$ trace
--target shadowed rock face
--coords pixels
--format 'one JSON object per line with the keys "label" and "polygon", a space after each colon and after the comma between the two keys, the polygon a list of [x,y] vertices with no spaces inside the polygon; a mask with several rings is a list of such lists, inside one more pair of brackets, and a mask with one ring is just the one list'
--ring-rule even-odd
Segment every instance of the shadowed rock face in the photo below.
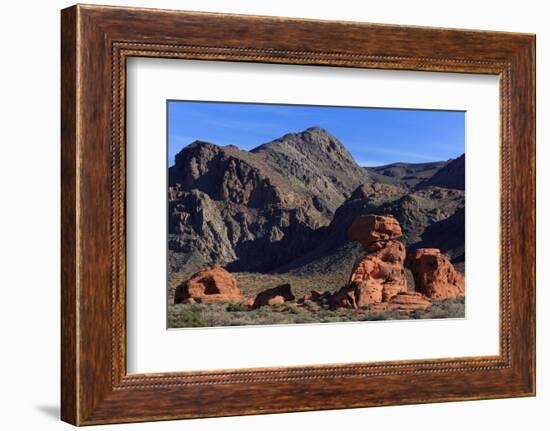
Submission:
{"label": "shadowed rock face", "polygon": [[275,265],[280,265],[293,256],[301,253],[311,232],[326,222],[326,218],[313,205],[311,196],[302,189],[294,188],[259,157],[233,147],[222,147],[202,142],[195,142],[176,155],[175,164],[169,170],[169,249],[181,257],[173,262],[174,270],[185,265],[195,271],[206,265],[217,263],[224,265],[231,264],[231,270],[264,271]]}
{"label": "shadowed rock face", "polygon": [[291,290],[291,284],[284,284],[261,292],[256,296],[252,306],[252,310],[267,305],[278,305],[282,304],[287,301],[293,301],[295,297]]}
{"label": "shadowed rock face", "polygon": [[445,188],[464,190],[465,188],[465,154],[451,161],[440,169],[431,177],[423,181],[420,185],[423,186],[435,186]]}
{"label": "shadowed rock face", "polygon": [[381,166],[371,167],[365,167],[371,178],[378,183],[385,183],[400,186],[408,189],[412,189],[420,183],[431,177],[449,162],[443,161],[438,162],[416,163],[403,163],[399,162]]}
{"label": "shadowed rock face", "polygon": [[251,208],[259,208],[269,205],[280,203],[282,199],[281,191],[272,184],[271,179],[251,163],[238,157],[239,150],[227,150],[206,142],[196,141],[175,156],[175,166],[170,169],[169,176],[170,185],[179,184],[179,190],[188,191],[195,189],[203,192],[213,199],[245,205]]}
{"label": "shadowed rock face", "polygon": [[423,232],[421,241],[415,244],[415,248],[437,248],[450,257],[452,262],[464,262],[465,258],[465,251],[464,247],[465,241],[465,207],[459,207],[451,216],[442,220],[429,224]]}
{"label": "shadowed rock face", "polygon": [[407,258],[407,264],[410,268],[415,279],[416,290],[433,299],[443,299],[455,297],[463,297],[465,292],[464,276],[455,270],[455,269],[447,256],[441,253],[439,249],[431,248],[422,248],[417,250]]}

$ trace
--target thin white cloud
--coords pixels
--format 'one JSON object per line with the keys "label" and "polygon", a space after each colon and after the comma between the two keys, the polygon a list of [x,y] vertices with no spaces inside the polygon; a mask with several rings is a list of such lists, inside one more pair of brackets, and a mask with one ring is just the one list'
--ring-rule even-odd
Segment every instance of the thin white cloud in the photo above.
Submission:
{"label": "thin white cloud", "polygon": [[[438,161],[443,159],[433,155],[429,155],[411,151],[404,151],[400,149],[393,149],[389,146],[383,147],[373,145],[371,144],[365,143],[359,145],[355,144],[348,147],[353,156],[358,159],[365,158],[369,158],[371,154],[378,155],[385,155],[392,156],[397,161],[403,161],[411,159],[421,161]],[[358,150],[358,147],[362,147],[365,149]]]}
{"label": "thin white cloud", "polygon": [[382,166],[388,164],[386,161],[383,161],[371,159],[362,159],[358,158],[360,159],[356,159],[356,163],[360,166],[365,167],[373,167]]}

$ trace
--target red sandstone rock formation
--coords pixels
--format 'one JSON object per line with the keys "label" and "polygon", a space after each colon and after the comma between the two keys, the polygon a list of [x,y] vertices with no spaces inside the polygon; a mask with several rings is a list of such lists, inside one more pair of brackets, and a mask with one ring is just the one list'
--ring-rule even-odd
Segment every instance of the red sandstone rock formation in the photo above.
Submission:
{"label": "red sandstone rock formation", "polygon": [[370,251],[381,246],[374,243],[381,241],[385,241],[397,238],[402,236],[401,228],[398,221],[391,215],[362,215],[355,219],[348,231],[348,235],[352,240],[360,242],[363,246],[365,250]]}
{"label": "red sandstone rock formation", "polygon": [[417,309],[425,309],[429,307],[432,303],[427,297],[422,294],[418,292],[401,292],[394,296],[389,302],[390,308],[395,309],[407,311],[413,311]]}
{"label": "red sandstone rock formation", "polygon": [[424,310],[429,308],[433,303],[430,299],[418,292],[413,292],[410,291],[406,292],[401,292],[391,298],[391,300],[387,302],[383,302],[369,306],[369,311],[374,312],[382,313],[393,310],[397,310],[407,312],[411,312],[420,309]]}
{"label": "red sandstone rock formation", "polygon": [[388,301],[400,292],[407,291],[407,283],[404,271],[405,248],[402,242],[394,240],[402,235],[399,223],[390,215],[364,215],[355,219],[347,234],[353,239],[361,243],[366,252],[355,264],[348,284],[335,294],[331,302],[333,307],[340,307],[356,308]]}
{"label": "red sandstone rock formation", "polygon": [[464,276],[457,271],[452,264],[447,256],[441,253],[439,249],[433,248],[422,248],[416,250],[414,254],[410,255],[407,260],[407,265],[411,270],[415,280],[416,290],[433,299],[443,299],[453,297],[463,297],[465,293]]}
{"label": "red sandstone rock formation", "polygon": [[203,270],[195,274],[187,281],[176,288],[175,297],[175,303],[197,303],[220,302],[241,302],[245,299],[242,292],[238,286],[234,277],[226,270],[218,265]]}
{"label": "red sandstone rock formation", "polygon": [[[376,302],[387,301],[397,293],[408,290],[403,265],[405,257],[405,247],[399,240],[375,241],[376,246],[380,248],[365,255],[357,261],[350,277],[350,282],[359,281],[366,283],[371,288],[377,288],[381,293],[381,300]],[[372,242],[370,248],[374,247]],[[373,300],[378,297],[374,296]]]}
{"label": "red sandstone rock formation", "polygon": [[291,301],[295,299],[295,298],[291,290],[291,284],[285,284],[260,292],[256,297],[252,306],[252,310],[266,305],[278,305],[282,304],[287,301]]}
{"label": "red sandstone rock formation", "polygon": [[380,284],[370,283],[367,281],[353,281],[336,292],[330,299],[330,305],[334,308],[340,307],[349,308],[361,308],[373,304],[380,303],[382,300],[382,287]]}

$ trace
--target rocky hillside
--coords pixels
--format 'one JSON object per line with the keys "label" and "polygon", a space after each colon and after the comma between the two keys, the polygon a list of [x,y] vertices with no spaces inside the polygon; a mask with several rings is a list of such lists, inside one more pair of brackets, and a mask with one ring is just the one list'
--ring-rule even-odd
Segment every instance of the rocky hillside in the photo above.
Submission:
{"label": "rocky hillside", "polygon": [[[231,263],[239,267],[239,261],[248,262],[247,269],[262,271],[275,265],[284,263],[289,250],[294,254],[299,254],[304,246],[303,242],[314,230],[327,223],[327,216],[320,213],[313,203],[313,197],[305,187],[295,186],[275,170],[261,157],[234,147],[223,147],[203,142],[194,142],[176,155],[175,164],[169,169],[169,250],[175,253],[171,258],[172,269],[177,270],[185,264],[191,271],[198,270],[205,265],[218,262],[223,265]],[[261,253],[268,246],[270,254]]]}
{"label": "rocky hillside", "polygon": [[306,187],[312,195],[312,200],[316,208],[330,218],[336,210],[358,185],[371,182],[368,172],[358,166],[351,155],[340,141],[325,130],[318,127],[313,127],[299,133],[290,133],[278,139],[255,148],[251,152],[260,156],[280,174],[287,178],[291,184]]}
{"label": "rocky hillside", "polygon": [[378,168],[360,168],[340,141],[323,129],[315,127],[299,133],[292,133],[247,152],[232,146],[221,147],[211,143],[197,141],[180,150],[169,172],[169,254],[170,274],[184,271],[189,274],[216,263],[226,266],[233,272],[248,272],[293,273],[298,276],[329,271],[347,272],[356,254],[356,244],[349,241],[346,232],[353,220],[361,214],[393,214],[403,227],[403,241],[408,249],[423,246],[438,247],[455,261],[464,260],[464,190],[456,186],[464,183],[464,157],[453,161],[410,165],[400,163]]}
{"label": "rocky hillside", "polygon": [[309,250],[290,263],[278,269],[279,271],[296,273],[304,275],[327,271],[331,271],[335,268],[351,268],[360,248],[348,240],[347,231],[354,219],[364,214],[392,214],[399,222],[403,230],[403,241],[408,250],[423,247],[436,247],[449,256],[454,263],[464,261],[464,192],[459,190],[445,189],[431,186],[415,190],[411,192],[399,186],[378,183],[373,185],[365,185],[358,187],[336,212],[329,226],[316,230],[311,237]]}
{"label": "rocky hillside", "polygon": [[439,170],[449,162],[444,161],[437,162],[417,163],[404,163],[400,162],[376,167],[365,167],[370,176],[374,181],[403,186],[409,188],[414,187],[421,182],[433,176]]}
{"label": "rocky hillside", "polygon": [[465,153],[459,157],[453,160],[452,160],[439,170],[432,176],[421,183],[422,186],[426,186],[430,185],[435,186],[463,190],[465,189]]}

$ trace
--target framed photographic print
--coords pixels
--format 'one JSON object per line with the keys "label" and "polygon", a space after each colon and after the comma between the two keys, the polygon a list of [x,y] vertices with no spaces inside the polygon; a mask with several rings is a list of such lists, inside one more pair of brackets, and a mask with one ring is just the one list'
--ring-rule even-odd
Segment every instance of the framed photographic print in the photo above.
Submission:
{"label": "framed photographic print", "polygon": [[526,396],[535,394],[535,125],[534,35],[80,5],[62,10],[62,420],[80,425]]}

